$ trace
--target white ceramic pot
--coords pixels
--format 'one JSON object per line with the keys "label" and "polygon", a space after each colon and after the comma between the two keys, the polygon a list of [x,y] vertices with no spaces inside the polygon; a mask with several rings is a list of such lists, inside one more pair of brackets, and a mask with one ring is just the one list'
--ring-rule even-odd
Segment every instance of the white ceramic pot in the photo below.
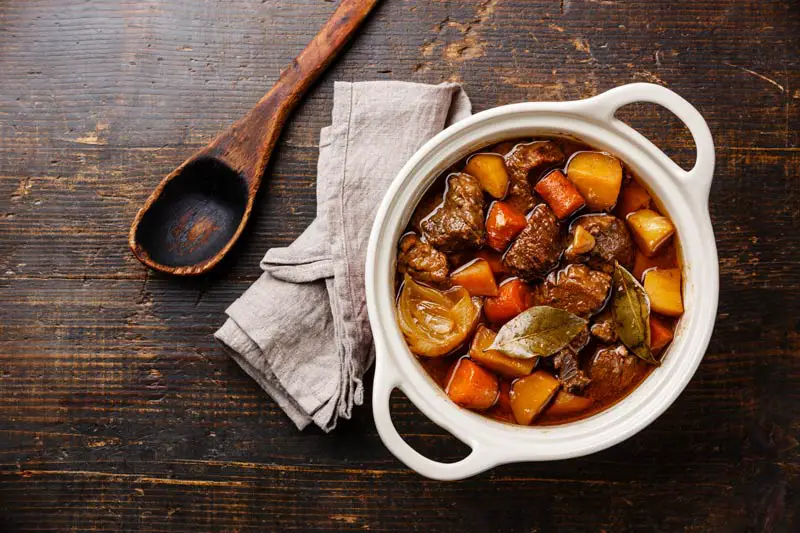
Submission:
{"label": "white ceramic pot", "polygon": [[[585,100],[566,102],[541,102],[513,104],[484,111],[451,126],[430,140],[409,160],[392,183],[378,211],[371,234],[366,265],[366,290],[369,314],[376,348],[376,367],[373,388],[373,409],[376,426],[384,443],[397,458],[424,476],[436,479],[462,479],[500,464],[524,461],[546,461],[578,457],[602,450],[629,438],[652,422],[674,402],[695,373],[709,342],[715,320],[719,289],[717,252],[707,204],[715,163],[714,145],[708,126],[697,110],[677,94],[661,86],[639,83],[622,86]],[[605,411],[578,421],[550,427],[521,427],[495,421],[456,406],[430,378],[408,348],[396,323],[394,285],[396,244],[418,201],[440,172],[474,150],[498,141],[540,135],[571,135],[620,157],[654,192],[678,229],[684,272],[684,313],[663,364],[652,372],[631,394]],[[687,125],[697,148],[696,165],[686,173],[650,141],[614,116],[619,107],[636,102],[651,102],[669,109]],[[389,407],[390,393],[397,387],[429,418],[473,449],[467,457],[455,463],[442,463],[425,458],[404,441],[393,426]]]}

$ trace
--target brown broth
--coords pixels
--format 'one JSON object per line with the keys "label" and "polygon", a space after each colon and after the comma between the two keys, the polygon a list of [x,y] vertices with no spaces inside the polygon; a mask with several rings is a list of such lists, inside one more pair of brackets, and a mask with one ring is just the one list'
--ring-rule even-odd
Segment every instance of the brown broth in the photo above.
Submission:
{"label": "brown broth", "polygon": [[[572,138],[548,137],[535,137],[498,143],[476,150],[441,174],[429,188],[418,204],[406,230],[421,235],[419,223],[443,202],[447,176],[452,172],[460,172],[469,158],[475,154],[491,152],[503,155],[516,144],[542,140],[554,141],[565,154],[563,165],[544,167],[538,170],[537,175],[528,175],[531,185],[556,168],[565,173],[569,161],[576,153],[586,151],[600,151]],[[643,381],[655,367],[638,360],[636,377],[616,394],[611,397],[596,397],[593,405],[577,413],[557,415],[548,414],[546,408],[530,425],[546,426],[562,424],[586,418],[605,410],[623,399]],[[681,268],[678,237],[674,235],[671,241],[653,257],[645,258],[634,242],[637,257],[632,272],[641,283],[643,273],[649,268]],[[470,336],[467,342],[455,352],[442,357],[431,358],[418,356],[419,361],[426,372],[440,388],[445,388],[448,373],[457,360],[465,355],[469,349]],[[630,180],[634,180],[648,192],[652,200],[650,208],[667,217],[651,190],[623,163],[623,189]],[[599,348],[616,345],[605,345],[592,337],[588,345],[579,352],[580,367],[588,373],[589,360]],[[451,272],[456,268],[475,259],[477,250],[465,250],[447,254]],[[516,424],[513,414],[496,403],[494,407],[479,413],[496,420]],[[579,216],[602,211],[589,211],[585,208],[559,222],[562,232]],[[583,390],[583,395],[592,398],[596,383],[591,383]],[[508,388],[512,386],[515,380],[497,376],[502,386]],[[659,316],[662,320],[674,327],[676,320]],[[498,285],[509,276],[495,275]],[[617,205],[607,213],[617,217]],[[563,256],[556,268],[562,268],[566,264]],[[484,217],[492,199],[487,197]],[[663,355],[669,347],[668,343],[658,354]],[[557,376],[558,372],[551,368],[551,372]],[[480,322],[490,326],[485,319]],[[498,324],[492,327],[498,331]],[[543,367],[539,364],[537,370]]]}

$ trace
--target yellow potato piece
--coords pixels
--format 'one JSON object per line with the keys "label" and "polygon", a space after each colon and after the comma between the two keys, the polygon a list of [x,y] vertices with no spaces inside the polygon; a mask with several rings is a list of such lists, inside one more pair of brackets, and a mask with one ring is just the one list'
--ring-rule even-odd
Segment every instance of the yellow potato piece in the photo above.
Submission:
{"label": "yellow potato piece", "polygon": [[540,370],[513,383],[510,393],[510,401],[514,417],[520,425],[529,425],[543,410],[558,391],[560,384],[557,378],[546,371]]}
{"label": "yellow potato piece", "polygon": [[673,236],[675,229],[672,223],[669,219],[650,209],[641,209],[628,215],[627,222],[631,230],[634,239],[638,247],[646,256],[651,257],[656,254],[661,247]]}
{"label": "yellow potato piece", "polygon": [[671,269],[662,269],[657,268],[646,271],[644,278],[644,288],[650,300],[651,309],[658,313],[669,316],[680,316],[684,310],[682,302],[682,294],[681,273],[680,269],[675,268]]}
{"label": "yellow potato piece", "polygon": [[464,172],[473,176],[478,179],[482,189],[494,198],[500,199],[504,197],[508,188],[509,178],[503,157],[497,154],[489,153],[482,153],[473,156],[469,159],[465,168]]}
{"label": "yellow potato piece", "polygon": [[578,152],[570,159],[567,169],[567,176],[575,185],[586,201],[588,208],[592,210],[610,210],[616,203],[621,187],[623,174],[621,162],[613,156],[602,152],[587,152]]}
{"label": "yellow potato piece", "polygon": [[493,343],[496,336],[495,332],[485,326],[480,325],[474,336],[469,352],[470,359],[478,363],[482,366],[508,378],[515,378],[527,376],[531,373],[538,360],[536,357],[529,359],[516,359],[508,356],[498,351],[486,349]]}

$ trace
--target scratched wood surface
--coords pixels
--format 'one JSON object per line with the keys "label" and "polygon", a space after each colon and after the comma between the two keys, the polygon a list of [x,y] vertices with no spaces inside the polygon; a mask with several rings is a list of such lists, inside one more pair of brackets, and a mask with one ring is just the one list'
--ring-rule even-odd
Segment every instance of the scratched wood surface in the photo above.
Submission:
{"label": "scratched wood surface", "polygon": [[[800,4],[794,1],[740,0],[484,0],[480,2],[385,0],[345,55],[311,92],[279,142],[252,224],[230,260],[205,279],[177,280],[148,273],[128,252],[125,235],[135,212],[161,177],[255,103],[334,9],[322,0],[174,0],[130,1],[7,0],[0,9],[0,531],[262,531],[328,529],[409,530],[787,532],[800,530],[800,244]],[[427,481],[407,470],[381,446],[367,405],[329,436],[313,430],[298,433],[274,404],[216,345],[210,335],[222,322],[224,308],[258,276],[258,260],[267,248],[289,244],[313,218],[317,132],[329,122],[333,80],[463,81],[477,110],[516,101],[583,98],[623,83],[645,80],[663,84],[688,97],[708,119],[717,144],[717,172],[710,201],[721,261],[721,298],[716,330],[704,362],[681,398],[653,425],[621,445],[586,458],[547,464],[508,465],[456,484]],[[693,162],[693,145],[677,120],[656,107],[636,105],[623,115],[686,166]],[[464,451],[399,397],[393,406],[397,424],[413,444],[436,458],[457,458]]]}

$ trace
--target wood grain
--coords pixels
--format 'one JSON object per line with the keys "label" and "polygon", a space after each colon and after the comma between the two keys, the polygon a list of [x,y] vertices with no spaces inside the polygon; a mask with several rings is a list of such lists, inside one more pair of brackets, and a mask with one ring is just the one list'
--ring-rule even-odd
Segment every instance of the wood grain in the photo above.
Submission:
{"label": "wood grain", "polygon": [[[160,178],[249,109],[330,15],[335,5],[322,1],[171,0],[70,2],[62,0],[0,2],[0,496],[0,531],[247,531],[368,529],[382,531],[797,531],[800,527],[800,263],[796,233],[800,217],[800,5],[791,1],[482,0],[470,2],[385,0],[348,51],[309,93],[278,143],[248,230],[219,270],[195,280],[174,280],[146,271],[127,250],[127,228],[136,211]],[[721,300],[715,333],[703,364],[681,398],[649,428],[622,444],[590,457],[558,463],[507,465],[458,484],[427,481],[408,471],[381,446],[367,405],[329,436],[313,430],[298,433],[275,405],[217,346],[210,335],[221,323],[224,309],[259,275],[258,262],[268,247],[288,245],[313,219],[318,131],[329,123],[333,80],[462,81],[477,110],[515,101],[581,98],[629,81],[661,82],[688,98],[707,117],[717,145],[717,172],[710,199],[721,264]],[[693,143],[675,117],[651,105],[633,105],[622,115],[687,167],[693,162]],[[465,452],[399,396],[392,405],[399,428],[411,443],[435,458],[456,458]]]}
{"label": "wood grain", "polygon": [[338,55],[376,4],[378,0],[342,0],[326,23],[297,57],[281,73],[277,82],[249,112],[181,164],[159,183],[134,218],[129,235],[129,246],[135,257],[147,266],[161,272],[177,275],[198,275],[206,273],[220,262],[234,246],[249,220],[266,167],[285,124],[305,93]]}

